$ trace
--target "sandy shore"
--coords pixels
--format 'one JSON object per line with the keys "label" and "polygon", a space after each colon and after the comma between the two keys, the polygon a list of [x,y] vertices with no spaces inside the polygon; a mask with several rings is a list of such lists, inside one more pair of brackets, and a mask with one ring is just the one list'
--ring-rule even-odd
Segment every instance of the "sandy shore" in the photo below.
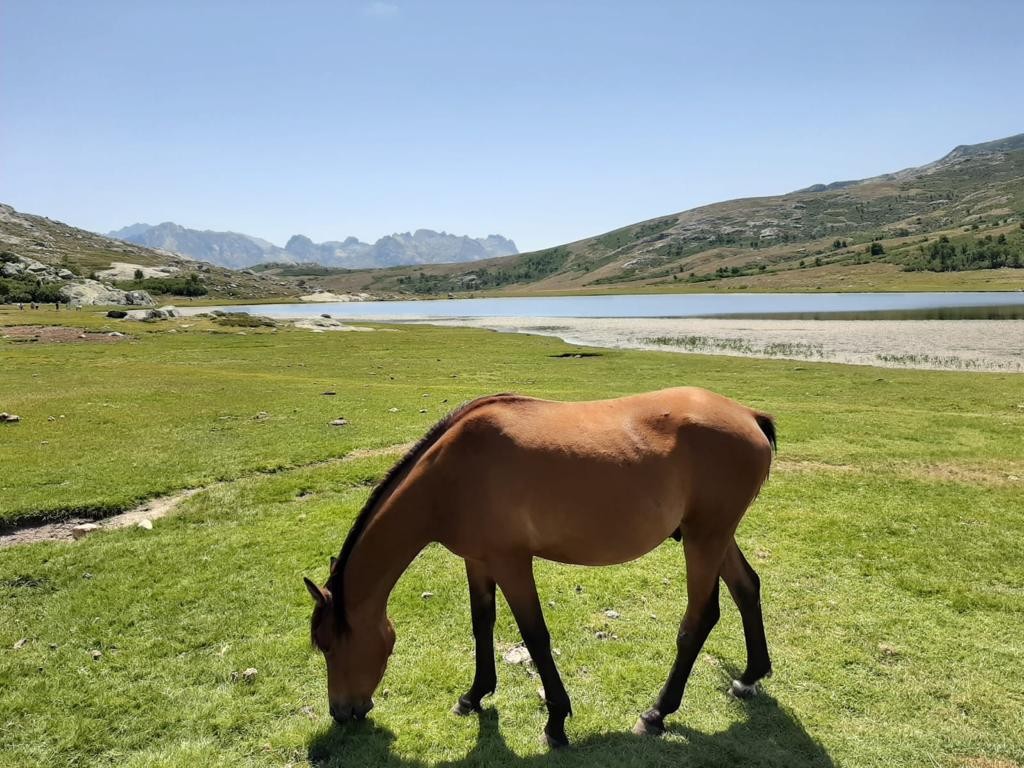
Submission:
{"label": "sandy shore", "polygon": [[950,370],[1024,372],[1024,320],[806,320],[659,318],[537,318],[487,318],[448,320],[432,320],[430,324],[478,327],[500,331],[550,335],[578,345],[832,362],[878,366]]}

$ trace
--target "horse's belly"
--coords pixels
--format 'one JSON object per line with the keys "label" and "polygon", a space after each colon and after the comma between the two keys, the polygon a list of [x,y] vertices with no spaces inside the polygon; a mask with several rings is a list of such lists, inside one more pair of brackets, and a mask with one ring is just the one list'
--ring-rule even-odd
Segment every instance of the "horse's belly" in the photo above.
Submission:
{"label": "horse's belly", "polygon": [[530,516],[534,523],[532,531],[534,555],[559,562],[586,565],[611,565],[633,560],[651,551],[668,538],[679,527],[682,516],[681,506],[668,500],[639,502],[627,500],[609,503],[595,500],[592,504],[576,506],[570,509],[533,509]]}

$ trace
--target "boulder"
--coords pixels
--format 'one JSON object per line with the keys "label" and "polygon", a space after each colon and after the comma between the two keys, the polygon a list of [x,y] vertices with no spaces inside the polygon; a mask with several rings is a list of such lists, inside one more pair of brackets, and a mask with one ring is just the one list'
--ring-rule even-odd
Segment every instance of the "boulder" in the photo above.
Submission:
{"label": "boulder", "polygon": [[161,320],[168,319],[180,316],[180,311],[170,305],[166,307],[134,310],[127,311],[125,314],[126,319],[143,321],[152,320]]}
{"label": "boulder", "polygon": [[104,284],[98,281],[86,279],[70,283],[61,288],[60,293],[66,297],[71,305],[78,306],[119,305],[128,305],[149,306],[155,303],[151,296],[144,291],[124,291]]}

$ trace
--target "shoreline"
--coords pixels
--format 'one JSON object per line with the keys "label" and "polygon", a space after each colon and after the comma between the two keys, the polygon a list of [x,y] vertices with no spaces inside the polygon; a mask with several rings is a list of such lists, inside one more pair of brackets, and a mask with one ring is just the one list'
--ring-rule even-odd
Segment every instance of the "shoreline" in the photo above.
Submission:
{"label": "shoreline", "polygon": [[1024,320],[794,320],[699,318],[488,318],[415,321],[444,326],[476,327],[501,332],[522,333],[557,337],[570,344],[581,346],[823,362],[893,368],[1012,373],[1024,372]]}

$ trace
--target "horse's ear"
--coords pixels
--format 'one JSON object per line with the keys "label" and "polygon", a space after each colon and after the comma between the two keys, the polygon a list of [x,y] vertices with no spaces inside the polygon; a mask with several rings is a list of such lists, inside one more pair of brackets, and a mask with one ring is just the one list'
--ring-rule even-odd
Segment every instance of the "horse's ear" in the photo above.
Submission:
{"label": "horse's ear", "polygon": [[319,587],[307,577],[303,578],[306,587],[314,601],[320,606],[324,605],[326,602],[326,597],[320,587]]}
{"label": "horse's ear", "polygon": [[338,560],[338,558],[334,556],[330,556],[330,572],[333,573],[336,567]]}

